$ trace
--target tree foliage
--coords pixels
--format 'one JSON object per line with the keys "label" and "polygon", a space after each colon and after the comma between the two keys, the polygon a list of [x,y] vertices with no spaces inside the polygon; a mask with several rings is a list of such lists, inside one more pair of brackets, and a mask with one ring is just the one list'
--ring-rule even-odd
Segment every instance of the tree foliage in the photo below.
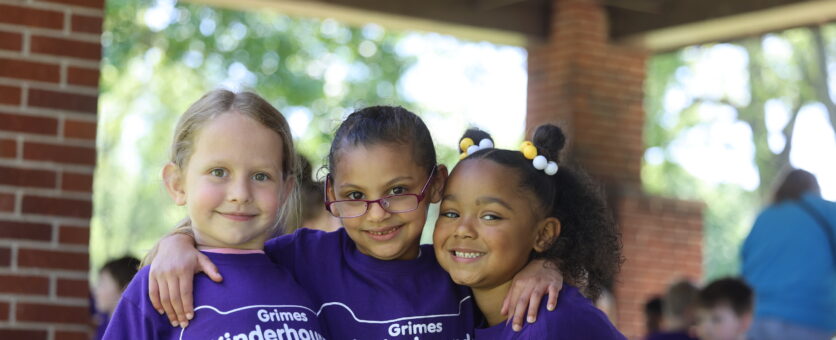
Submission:
{"label": "tree foliage", "polygon": [[[781,174],[790,168],[790,154],[793,149],[793,136],[797,131],[795,124],[802,109],[811,105],[820,105],[826,110],[831,130],[836,126],[836,109],[829,85],[831,80],[829,66],[833,61],[836,44],[836,27],[830,25],[803,27],[735,41],[725,45],[742,51],[746,55],[745,76],[746,96],[736,97],[727,91],[711,94],[690,94],[683,109],[669,113],[664,104],[666,94],[673,88],[687,88],[679,74],[698,72],[689,56],[715,48],[720,45],[697,46],[651,58],[648,70],[646,109],[648,113],[645,130],[645,138],[650,149],[657,151],[663,156],[661,160],[649,161],[646,156],[642,175],[645,188],[652,193],[688,199],[699,199],[706,202],[704,258],[707,278],[738,273],[740,243],[748,232],[754,216],[763,205],[767,204],[770,195]],[[753,150],[752,161],[757,171],[757,190],[748,191],[735,184],[721,183],[706,183],[684,169],[671,152],[672,146],[680,136],[717,118],[700,114],[707,106],[731,109],[734,113],[736,122],[745,124],[750,133]],[[770,102],[786,108],[787,121],[779,131],[771,131],[767,124],[767,106]],[[785,141],[782,146],[770,146],[769,139],[777,134]],[[783,45],[786,53],[773,53],[767,46]],[[718,163],[711,166],[722,167],[729,165]]]}
{"label": "tree foliage", "polygon": [[399,36],[378,26],[349,27],[333,21],[295,18],[267,11],[244,12],[183,3],[123,0],[108,1],[105,15],[104,54],[102,65],[98,148],[99,152],[94,195],[95,210],[92,223],[91,252],[93,268],[97,268],[107,259],[128,253],[141,256],[184,215],[184,210],[175,207],[165,193],[160,177],[160,170],[167,160],[168,149],[176,119],[189,105],[208,90],[219,87],[255,90],[288,116],[293,126],[308,126],[303,134],[295,135],[300,150],[316,164],[322,164],[333,129],[345,114],[368,103],[411,106],[400,97],[397,85],[401,74],[411,63],[410,58],[399,55],[395,49]]}

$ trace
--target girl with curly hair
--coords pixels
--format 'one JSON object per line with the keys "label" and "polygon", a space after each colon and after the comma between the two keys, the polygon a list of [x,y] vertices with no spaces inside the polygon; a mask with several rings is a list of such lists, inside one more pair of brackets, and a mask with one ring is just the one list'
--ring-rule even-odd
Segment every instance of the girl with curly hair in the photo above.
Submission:
{"label": "girl with curly hair", "polygon": [[[492,148],[493,143],[488,133],[472,129],[467,131],[460,141],[462,160],[451,173],[443,193],[439,217],[434,234],[435,253],[440,264],[451,276],[454,282],[471,287],[477,305],[486,320],[476,331],[476,339],[626,339],[587,298],[595,298],[618,270],[622,261],[619,233],[600,192],[583,172],[562,163],[559,156],[566,138],[559,126],[543,125],[536,130],[533,143],[524,142],[522,152]],[[524,326],[520,332],[513,332],[501,312],[502,300],[510,286],[512,277],[532,260],[539,258],[545,259],[563,273],[565,282],[557,303],[559,307],[553,313],[539,313],[546,318]]]}

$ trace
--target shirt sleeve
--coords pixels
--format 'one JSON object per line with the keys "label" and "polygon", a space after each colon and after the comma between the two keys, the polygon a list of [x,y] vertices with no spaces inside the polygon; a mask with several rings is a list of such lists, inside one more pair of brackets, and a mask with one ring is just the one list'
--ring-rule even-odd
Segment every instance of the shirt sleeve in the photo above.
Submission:
{"label": "shirt sleeve", "polygon": [[301,264],[297,267],[296,259],[297,245],[299,241],[301,229],[292,234],[284,235],[268,240],[265,244],[264,250],[267,256],[275,263],[280,265],[290,271],[294,276],[298,275],[296,268],[303,265]]}
{"label": "shirt sleeve", "polygon": [[154,310],[149,301],[144,301],[148,299],[145,287],[147,287],[147,268],[137,274],[123,294],[113,314],[102,339],[106,340],[135,339],[153,340],[160,339],[161,335],[157,330],[170,329],[174,329],[174,327],[160,321],[161,316]]}
{"label": "shirt sleeve", "polygon": [[564,319],[565,322],[552,323],[545,326],[542,335],[543,339],[550,338],[554,338],[557,334],[559,339],[616,340],[626,340],[626,337],[618,331],[603,312],[591,305],[579,307],[576,312],[565,314],[570,317]]}
{"label": "shirt sleeve", "polygon": [[592,340],[626,340],[626,337],[618,331],[602,312],[600,313],[596,313],[596,317],[587,318],[583,318],[581,322],[577,323],[575,327],[580,331],[580,338]]}

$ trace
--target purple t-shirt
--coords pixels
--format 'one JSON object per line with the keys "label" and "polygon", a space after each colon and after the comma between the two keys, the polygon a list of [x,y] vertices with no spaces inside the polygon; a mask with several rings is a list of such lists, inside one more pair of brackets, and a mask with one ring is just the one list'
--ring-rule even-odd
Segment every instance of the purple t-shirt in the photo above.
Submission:
{"label": "purple t-shirt", "polygon": [[547,297],[544,298],[540,305],[537,321],[532,324],[525,324],[520,332],[514,332],[510,326],[504,323],[491,327],[476,330],[476,339],[499,339],[503,340],[510,339],[537,339],[570,340],[578,339],[593,340],[626,339],[612,324],[604,313],[595,307],[588,299],[581,295],[576,287],[564,284],[558,298],[557,307],[553,312],[546,309]]}
{"label": "purple t-shirt", "polygon": [[265,246],[268,256],[290,269],[300,284],[310,293],[323,324],[334,339],[384,340],[473,339],[474,319],[474,304],[468,288],[454,284],[447,273],[437,263],[431,246],[422,246],[418,259],[401,261],[383,261],[360,253],[354,243],[343,229],[329,233],[307,229],[299,229],[296,233],[269,240]]}
{"label": "purple t-shirt", "polygon": [[330,338],[322,329],[307,293],[293,279],[290,273],[275,264],[264,254],[227,254],[205,253],[224,276],[223,283],[215,283],[202,273],[194,277],[194,296],[195,316],[186,329],[171,326],[166,317],[157,313],[148,299],[148,267],[142,268],[125,290],[105,333],[104,339],[112,340],[133,339],[190,339],[213,340],[296,340],[305,339],[314,340]]}

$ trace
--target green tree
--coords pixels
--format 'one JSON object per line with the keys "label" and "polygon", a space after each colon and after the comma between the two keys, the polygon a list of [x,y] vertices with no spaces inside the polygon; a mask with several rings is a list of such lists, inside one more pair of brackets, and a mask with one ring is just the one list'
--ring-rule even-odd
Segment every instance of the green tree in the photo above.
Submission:
{"label": "green tree", "polygon": [[176,209],[166,194],[160,179],[160,170],[167,160],[168,149],[176,119],[195,100],[208,90],[222,86],[238,86],[256,91],[291,118],[309,122],[306,132],[296,137],[299,149],[317,165],[322,164],[332,132],[341,118],[355,108],[374,103],[411,106],[398,93],[398,80],[411,61],[394,50],[399,36],[378,26],[349,27],[334,21],[294,18],[267,11],[243,12],[185,3],[114,0],[108,2],[105,15],[104,54],[102,66],[98,147],[99,151],[94,196],[95,210],[92,222],[91,251],[92,268],[97,268],[107,259],[127,253],[141,256],[185,214],[184,209]]}
{"label": "green tree", "polygon": [[[667,112],[663,104],[665,94],[672,88],[685,86],[677,76],[678,72],[697,72],[684,55],[713,48],[717,45],[698,46],[656,56],[649,63],[646,106],[647,114],[645,137],[648,146],[663,154],[663,161],[645,162],[642,174],[645,187],[649,192],[688,199],[699,199],[706,202],[704,261],[708,278],[738,273],[739,267],[739,245],[748,232],[754,216],[763,205],[768,204],[770,195],[781,174],[791,167],[790,160],[795,124],[801,110],[810,104],[822,104],[827,111],[832,130],[836,125],[836,108],[828,86],[830,80],[828,66],[834,61],[831,56],[836,45],[836,27],[829,25],[803,27],[740,40],[730,43],[745,52],[747,60],[745,70],[748,95],[744,98],[732,98],[728,93],[709,97],[691,96],[687,104],[680,112]],[[705,183],[683,169],[671,154],[671,144],[680,136],[712,119],[700,115],[699,111],[705,104],[730,108],[736,113],[736,120],[744,124],[751,132],[751,142],[754,147],[753,163],[756,167],[759,185],[755,191],[748,191],[738,186],[729,184],[714,185]],[[770,132],[767,125],[766,108],[771,101],[787,108],[788,121],[778,133],[786,143],[777,150],[769,145]],[[789,54],[773,54],[764,47],[768,39],[788,47]]]}

